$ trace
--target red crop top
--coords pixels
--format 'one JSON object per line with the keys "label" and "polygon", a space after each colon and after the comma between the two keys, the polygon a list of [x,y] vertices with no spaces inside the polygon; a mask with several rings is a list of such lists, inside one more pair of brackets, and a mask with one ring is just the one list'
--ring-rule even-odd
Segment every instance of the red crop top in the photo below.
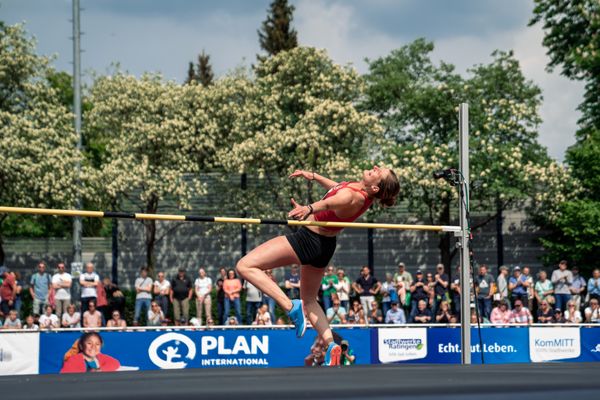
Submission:
{"label": "red crop top", "polygon": [[[359,211],[354,216],[342,218],[337,216],[334,210],[326,210],[315,212],[314,217],[315,221],[334,222],[353,222],[363,214],[372,204],[373,200],[368,197],[367,193],[363,190],[349,186],[350,182],[342,182],[328,190],[322,200],[329,198],[337,194],[342,189],[347,188],[360,193],[365,197],[365,202]],[[340,231],[344,228],[330,227],[322,227],[330,231]]]}

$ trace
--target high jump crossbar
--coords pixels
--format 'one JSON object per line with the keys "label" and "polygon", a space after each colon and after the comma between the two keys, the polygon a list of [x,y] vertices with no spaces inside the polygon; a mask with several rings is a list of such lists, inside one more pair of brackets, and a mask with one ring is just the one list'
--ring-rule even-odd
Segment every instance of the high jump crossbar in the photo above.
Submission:
{"label": "high jump crossbar", "polygon": [[17,214],[62,216],[73,217],[112,218],[142,220],[177,221],[198,222],[221,223],[252,224],[278,225],[299,226],[315,226],[337,228],[363,228],[401,230],[431,231],[444,232],[460,232],[460,226],[417,225],[405,224],[378,223],[306,221],[247,218],[224,217],[189,215],[133,213],[123,212],[101,211],[71,210],[59,209],[12,207],[0,206],[0,213]]}

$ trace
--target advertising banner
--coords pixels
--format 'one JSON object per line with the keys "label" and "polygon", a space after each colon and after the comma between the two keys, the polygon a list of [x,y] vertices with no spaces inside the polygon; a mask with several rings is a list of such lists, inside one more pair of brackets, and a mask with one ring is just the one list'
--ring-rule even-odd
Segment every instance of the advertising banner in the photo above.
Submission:
{"label": "advertising banner", "polygon": [[19,332],[17,333],[4,333],[0,334],[0,375],[14,375],[35,374],[39,373],[38,365],[39,355],[39,332]]}
{"label": "advertising banner", "polygon": [[554,361],[570,359],[577,359],[581,354],[581,349],[580,328],[576,327],[544,328],[545,327],[533,327],[529,329],[529,347],[530,357],[532,362],[537,362]]}
{"label": "advertising banner", "polygon": [[[40,336],[40,373],[45,374],[65,372],[83,372],[97,369],[105,371],[173,369],[219,367],[283,367],[302,366],[313,361],[314,355],[311,349],[315,340],[315,332],[308,329],[304,338],[298,340],[292,330],[258,330],[218,330],[196,331],[189,330],[173,331],[121,332],[109,331],[82,337],[80,332],[45,333]],[[349,351],[356,356],[356,364],[369,364],[371,359],[370,344],[370,331],[366,329],[341,329],[337,331],[348,344]],[[85,364],[85,354],[95,355],[99,365]]]}

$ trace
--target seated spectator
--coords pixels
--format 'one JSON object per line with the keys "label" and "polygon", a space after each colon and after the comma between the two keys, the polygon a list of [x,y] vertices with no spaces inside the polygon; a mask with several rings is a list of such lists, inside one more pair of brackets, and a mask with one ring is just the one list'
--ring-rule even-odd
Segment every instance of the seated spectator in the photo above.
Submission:
{"label": "seated spectator", "polygon": [[[471,307],[470,316],[470,321],[472,325],[476,325],[478,324],[477,315],[477,311],[475,307]],[[486,317],[481,314],[479,314],[479,324],[482,325],[486,325],[490,324],[490,322]]]}
{"label": "seated spectator", "polygon": [[511,311],[508,309],[508,305],[506,300],[501,300],[496,307],[492,310],[491,315],[491,324],[509,324],[510,322]]}
{"label": "seated spectator", "polygon": [[268,310],[268,305],[266,304],[262,304],[259,308],[256,315],[254,323],[258,324],[263,325],[272,325],[272,321],[271,316]]}
{"label": "seated spectator", "polygon": [[588,323],[599,323],[600,321],[600,311],[599,300],[596,298],[592,298],[589,302],[589,307],[587,307],[584,311],[585,317],[585,321]]}
{"label": "seated spectator", "polygon": [[386,324],[405,324],[406,322],[405,314],[403,309],[399,307],[399,302],[395,301],[391,303],[391,307],[386,314],[385,321]]}
{"label": "seated spectator", "polygon": [[276,321],[276,325],[288,325],[288,322],[282,317],[278,317]]}
{"label": "seated spectator", "polygon": [[363,309],[361,303],[357,300],[352,301],[352,306],[349,311],[348,309],[347,318],[347,323],[350,324],[359,324],[361,320],[365,320],[364,310]]}
{"label": "seated spectator", "polygon": [[17,311],[13,309],[9,311],[8,316],[5,320],[3,326],[4,329],[21,329],[22,325],[20,320],[17,316]]}
{"label": "seated spectator", "polygon": [[96,308],[96,301],[89,301],[87,311],[84,312],[83,317],[83,328],[93,328],[102,327],[102,315]]}
{"label": "seated spectator", "polygon": [[422,324],[430,323],[432,320],[432,314],[431,310],[427,307],[427,301],[423,299],[421,299],[418,303],[416,312],[413,319],[414,323],[424,323]]}
{"label": "seated spectator", "polygon": [[121,318],[121,314],[118,310],[114,310],[112,313],[111,318],[107,322],[106,326],[112,328],[124,328],[128,325],[127,324],[125,320]]}
{"label": "seated spectator", "polygon": [[230,316],[227,320],[225,325],[234,326],[239,325],[239,323],[236,317],[234,316]]}
{"label": "seated spectator", "polygon": [[514,308],[511,312],[510,321],[511,324],[531,324],[533,321],[533,319],[529,309],[523,306],[523,301],[518,298],[514,302]]}
{"label": "seated spectator", "polygon": [[[161,307],[157,301],[152,301],[150,308],[147,313],[147,326],[161,326],[165,320],[165,316]],[[201,320],[196,319],[199,327],[201,325]],[[194,325],[190,319],[190,324]]]}
{"label": "seated spectator", "polygon": [[66,312],[63,313],[61,323],[63,328],[81,328],[81,317],[80,313],[76,311],[75,305],[69,304],[67,308]]}
{"label": "seated spectator", "polygon": [[209,327],[214,327],[215,324],[213,319],[212,317],[208,317],[206,320],[206,326]]}
{"label": "seated spectator", "polygon": [[552,323],[566,323],[566,319],[565,319],[561,310],[557,308],[558,309],[555,309],[553,318]]}
{"label": "seated spectator", "polygon": [[28,315],[25,320],[25,324],[23,325],[22,329],[27,330],[35,330],[35,331],[39,330],[39,325],[35,324],[34,322],[34,318],[32,315]]}
{"label": "seated spectator", "polygon": [[544,300],[540,303],[540,306],[537,312],[537,322],[540,323],[551,323],[553,322],[554,314],[554,310],[550,307],[548,302]]}
{"label": "seated spectator", "polygon": [[567,304],[567,309],[564,313],[564,318],[566,323],[573,323],[578,324],[582,322],[583,321],[581,313],[577,308],[576,310],[575,304],[574,302],[570,300]]}
{"label": "seated spectator", "polygon": [[45,313],[40,317],[39,321],[40,329],[55,329],[60,327],[59,321],[57,316],[53,312],[52,306],[48,305],[45,308]]}
{"label": "seated spectator", "polygon": [[346,318],[347,313],[344,307],[341,306],[341,302],[338,297],[333,300],[333,305],[326,311],[326,315],[328,320],[330,324],[343,324],[347,323]]}
{"label": "seated spectator", "polygon": [[371,324],[380,324],[384,322],[384,320],[382,312],[379,308],[378,302],[375,300],[371,302],[370,306],[370,310],[368,314],[368,323]]}
{"label": "seated spectator", "polygon": [[445,300],[441,301],[441,302],[435,318],[436,322],[441,323],[455,323],[456,319],[452,314],[448,301]]}

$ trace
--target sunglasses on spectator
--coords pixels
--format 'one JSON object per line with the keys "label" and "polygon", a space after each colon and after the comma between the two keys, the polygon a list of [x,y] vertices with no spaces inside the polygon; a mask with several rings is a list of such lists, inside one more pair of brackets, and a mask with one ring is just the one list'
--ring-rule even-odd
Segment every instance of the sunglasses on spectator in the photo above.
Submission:
{"label": "sunglasses on spectator", "polygon": [[119,313],[115,313],[111,315],[114,317],[118,317],[121,315]]}

